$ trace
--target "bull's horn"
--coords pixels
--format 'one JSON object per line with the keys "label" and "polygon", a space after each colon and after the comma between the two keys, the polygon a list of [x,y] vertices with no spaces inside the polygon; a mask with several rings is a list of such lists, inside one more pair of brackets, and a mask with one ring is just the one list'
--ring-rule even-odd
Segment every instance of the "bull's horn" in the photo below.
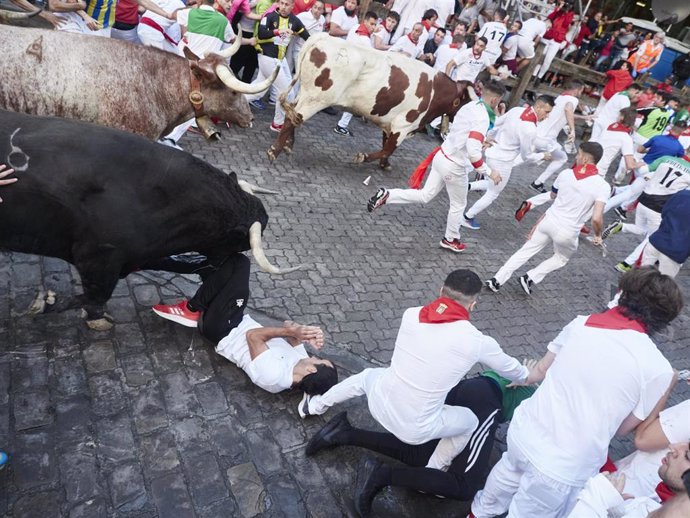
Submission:
{"label": "bull's horn", "polygon": [[242,44],[241,42],[242,38],[240,33],[240,35],[236,36],[231,46],[224,49],[220,51],[206,53],[205,56],[207,56],[210,54],[215,54],[220,56],[225,59],[228,59],[238,52],[239,49]]}
{"label": "bull's horn", "polygon": [[266,257],[262,247],[261,228],[261,224],[257,221],[252,224],[249,230],[250,245],[254,258],[261,269],[272,274],[285,274],[300,269],[300,266],[284,269],[279,269],[271,264]]}
{"label": "bull's horn", "polygon": [[0,9],[0,21],[8,21],[12,20],[25,19],[38,15],[43,9],[38,9],[34,11],[30,12],[20,12],[8,10]]}
{"label": "bull's horn", "polygon": [[476,101],[479,99],[478,98],[475,91],[473,86],[471,85],[470,84],[467,88],[468,93],[471,100],[472,101]]}
{"label": "bull's horn", "polygon": [[271,195],[279,194],[279,192],[263,188],[250,183],[243,180],[238,180],[238,184],[242,190],[250,194],[273,194]]}
{"label": "bull's horn", "polygon": [[255,84],[251,84],[243,82],[236,78],[230,69],[225,65],[216,65],[215,70],[218,77],[227,87],[240,93],[253,94],[262,92],[269,88],[277,76],[280,67],[278,66],[270,77],[265,80]]}

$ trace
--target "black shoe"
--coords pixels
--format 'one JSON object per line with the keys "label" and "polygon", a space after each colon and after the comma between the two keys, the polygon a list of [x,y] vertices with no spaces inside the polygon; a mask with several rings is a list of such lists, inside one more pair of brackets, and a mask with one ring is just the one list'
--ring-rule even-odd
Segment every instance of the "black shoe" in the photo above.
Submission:
{"label": "black shoe", "polygon": [[530,185],[530,188],[542,194],[547,192],[548,191],[544,188],[543,184],[538,184],[534,182],[533,181]]}
{"label": "black shoe", "polygon": [[341,412],[334,417],[315,434],[310,440],[307,445],[305,451],[306,456],[312,456],[324,449],[332,447],[337,445],[334,440],[335,436],[339,433],[349,430],[352,428],[347,418],[347,412]]}
{"label": "black shoe", "polygon": [[495,293],[498,292],[501,286],[495,278],[491,278],[484,283],[486,287]]}
{"label": "black shoe", "polygon": [[615,212],[623,222],[627,220],[627,212],[622,207],[618,207],[614,209]]}
{"label": "black shoe", "polygon": [[384,188],[380,187],[376,193],[368,200],[367,207],[368,212],[372,212],[381,206],[385,204],[389,196],[389,192]]}
{"label": "black shoe", "polygon": [[383,463],[371,457],[364,457],[360,462],[358,466],[356,477],[354,497],[354,505],[357,512],[360,517],[365,518],[370,515],[373,501],[376,494],[383,488],[375,483],[375,475],[377,470],[383,466]]}
{"label": "black shoe", "polygon": [[529,277],[527,273],[519,278],[519,282],[522,288],[527,295],[531,295],[532,293],[532,289],[531,289],[533,282]]}

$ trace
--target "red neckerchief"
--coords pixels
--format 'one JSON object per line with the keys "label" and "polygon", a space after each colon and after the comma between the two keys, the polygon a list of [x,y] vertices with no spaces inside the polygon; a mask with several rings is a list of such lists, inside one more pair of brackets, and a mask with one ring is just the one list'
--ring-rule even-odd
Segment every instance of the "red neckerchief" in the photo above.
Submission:
{"label": "red neckerchief", "polygon": [[621,132],[628,133],[629,135],[632,131],[632,130],[626,126],[618,122],[611,124],[607,129],[608,131]]}
{"label": "red neckerchief", "polygon": [[355,32],[358,35],[369,37],[371,36],[371,34],[364,23],[361,23]]}
{"label": "red neckerchief", "polygon": [[424,26],[427,31],[430,31],[431,27],[432,27],[430,23],[427,21],[421,21],[422,25]]}
{"label": "red neckerchief", "polygon": [[453,49],[457,49],[461,46],[460,45],[456,43],[453,43],[448,46]]}
{"label": "red neckerchief", "polygon": [[469,320],[469,314],[468,310],[457,302],[447,297],[440,297],[422,308],[419,313],[419,322],[422,323],[432,324],[447,323],[463,320]]}
{"label": "red neckerchief", "polygon": [[660,482],[655,489],[655,493],[656,492],[660,499],[662,504],[676,496],[676,495],[664,482]]}
{"label": "red neckerchief", "polygon": [[410,41],[414,44],[417,45],[418,42],[413,40],[411,36],[411,33],[408,33],[407,36]]}
{"label": "red neckerchief", "polygon": [[598,170],[595,164],[586,164],[581,166],[573,165],[572,169],[574,173],[576,180],[582,180],[587,178],[598,174]]}
{"label": "red neckerchief", "polygon": [[520,116],[520,120],[534,123],[535,125],[538,123],[537,116],[536,114],[531,106],[527,106]]}
{"label": "red neckerchief", "polygon": [[646,334],[645,326],[641,322],[628,318],[623,314],[618,306],[617,306],[602,313],[590,315],[585,324],[586,327],[591,327],[614,330],[632,330]]}

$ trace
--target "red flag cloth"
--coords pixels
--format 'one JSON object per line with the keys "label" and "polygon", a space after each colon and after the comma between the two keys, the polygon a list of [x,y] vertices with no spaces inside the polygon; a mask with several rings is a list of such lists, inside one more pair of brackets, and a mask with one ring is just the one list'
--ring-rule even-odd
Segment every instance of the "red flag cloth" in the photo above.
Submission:
{"label": "red flag cloth", "polygon": [[418,166],[413,173],[409,179],[408,182],[409,187],[413,189],[420,189],[422,185],[428,169],[434,157],[441,149],[440,145],[432,151]]}

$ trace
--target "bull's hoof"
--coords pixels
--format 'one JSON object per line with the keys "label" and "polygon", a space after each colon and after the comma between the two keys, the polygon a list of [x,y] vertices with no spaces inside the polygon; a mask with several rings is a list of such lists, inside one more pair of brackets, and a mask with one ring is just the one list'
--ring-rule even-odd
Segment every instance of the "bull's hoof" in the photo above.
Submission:
{"label": "bull's hoof", "polygon": [[56,301],[56,294],[53,290],[44,291],[42,288],[38,293],[36,297],[33,301],[27,312],[30,315],[36,315],[41,314],[45,312],[47,306],[53,306]]}
{"label": "bull's hoof", "polygon": [[289,155],[292,155],[293,151],[292,146],[293,145],[289,143],[284,146],[284,152]]}
{"label": "bull's hoof", "polygon": [[366,160],[366,154],[362,153],[358,153],[355,157],[354,159],[354,163],[364,163]]}
{"label": "bull's hoof", "polygon": [[113,328],[114,324],[113,324],[112,320],[109,319],[107,315],[103,315],[105,316],[99,319],[90,320],[86,320],[86,324],[91,330],[98,331],[108,331]]}
{"label": "bull's hoof", "polygon": [[381,169],[385,171],[391,171],[392,169],[392,165],[391,167],[390,163],[386,162],[387,163],[380,163],[379,165],[380,169]]}
{"label": "bull's hoof", "polygon": [[272,147],[267,150],[267,155],[270,161],[274,161],[276,158],[277,157],[276,150],[273,145]]}

